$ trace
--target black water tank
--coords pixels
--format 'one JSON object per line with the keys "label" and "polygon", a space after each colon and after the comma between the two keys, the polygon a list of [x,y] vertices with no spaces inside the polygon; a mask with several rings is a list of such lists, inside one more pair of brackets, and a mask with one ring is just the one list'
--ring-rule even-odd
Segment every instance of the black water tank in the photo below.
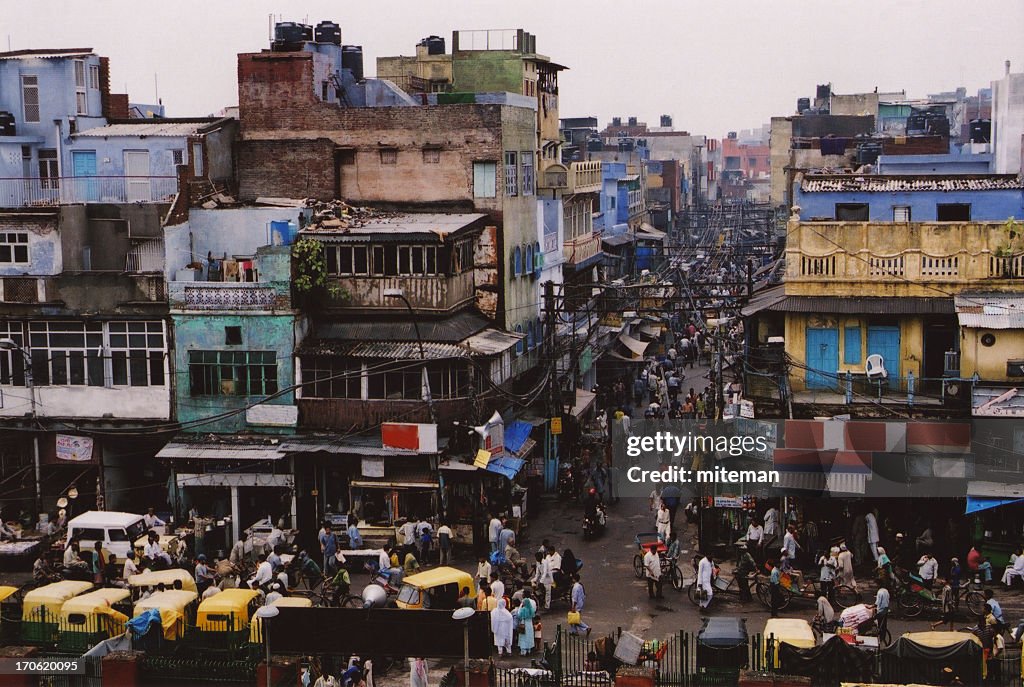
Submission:
{"label": "black water tank", "polygon": [[612,120],[612,126],[615,127],[620,127],[622,123],[621,117],[613,117]]}
{"label": "black water tank", "polygon": [[830,99],[831,93],[831,84],[824,84],[822,85],[817,85],[816,92],[816,99],[822,100],[826,100]]}
{"label": "black water tank", "polygon": [[346,45],[342,47],[342,67],[351,71],[356,81],[363,81],[363,55],[362,46],[350,45]]}
{"label": "black water tank", "polygon": [[[970,121],[970,141],[974,143],[991,143],[991,120],[987,119],[975,119]],[[0,121],[2,118],[4,113],[0,113]]]}
{"label": "black water tank", "polygon": [[857,147],[857,161],[858,165],[871,164],[875,164],[879,156],[882,152],[882,145],[879,143],[863,143]]}
{"label": "black water tank", "polygon": [[281,43],[300,43],[303,39],[303,29],[300,24],[293,22],[280,22],[275,25],[275,41]]}
{"label": "black water tank", "polygon": [[4,111],[0,111],[0,136],[15,136],[16,132],[15,117],[13,113]]}
{"label": "black water tank", "polygon": [[637,125],[637,117],[633,116],[629,117],[628,118],[628,126],[633,127]]}
{"label": "black water tank", "polygon": [[432,35],[423,40],[427,48],[427,55],[441,55],[445,54],[446,47],[445,38],[438,36]]}
{"label": "black water tank", "polygon": [[315,28],[315,41],[318,43],[328,43],[336,45],[341,45],[341,31],[340,27],[337,23],[329,21],[321,21]]}
{"label": "black water tank", "polygon": [[661,115],[660,120],[660,127],[672,127],[673,123],[672,117],[669,115]]}
{"label": "black water tank", "polygon": [[302,41],[314,42],[314,30],[312,25],[300,24],[302,31]]}
{"label": "black water tank", "polygon": [[811,103],[810,98],[804,97],[798,99],[797,104],[797,110],[798,114],[802,114],[806,111],[810,109]]}

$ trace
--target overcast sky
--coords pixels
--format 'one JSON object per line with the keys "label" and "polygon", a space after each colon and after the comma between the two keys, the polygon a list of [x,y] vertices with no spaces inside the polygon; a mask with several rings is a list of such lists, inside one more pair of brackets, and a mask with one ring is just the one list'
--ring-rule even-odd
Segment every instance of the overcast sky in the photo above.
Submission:
{"label": "overcast sky", "polygon": [[450,42],[452,29],[526,29],[537,36],[537,51],[571,68],[560,76],[560,116],[597,116],[603,126],[612,115],[633,116],[657,126],[659,114],[672,114],[676,128],[721,138],[728,131],[759,126],[773,115],[791,114],[799,96],[813,96],[815,84],[831,82],[837,93],[904,90],[912,97],[966,86],[971,94],[1004,74],[1004,60],[1012,60],[1014,72],[1024,71],[1024,0],[636,0],[485,0],[340,2],[336,0],[169,0],[145,4],[136,0],[100,0],[88,3],[53,0],[0,0],[0,39],[14,48],[90,47],[111,59],[113,91],[127,90],[133,103],[155,100],[154,73],[169,116],[205,115],[237,102],[236,54],[268,47],[268,17],[272,13],[286,21],[330,19],[342,25],[343,43],[363,45],[368,76],[374,74],[377,55],[413,54],[415,42],[435,33]]}

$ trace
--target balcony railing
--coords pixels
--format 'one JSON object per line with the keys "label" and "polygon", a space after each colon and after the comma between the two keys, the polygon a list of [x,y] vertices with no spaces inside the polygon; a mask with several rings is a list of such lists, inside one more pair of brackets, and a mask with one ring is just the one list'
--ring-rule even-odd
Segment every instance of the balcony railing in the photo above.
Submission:
{"label": "balcony railing", "polygon": [[169,293],[171,307],[189,310],[269,310],[275,307],[287,307],[287,298],[279,295],[278,290],[271,286],[254,282],[170,282]]}
{"label": "balcony railing", "polygon": [[600,192],[602,185],[602,167],[600,161],[588,161],[584,162],[573,162],[569,167],[567,193],[579,193]]}
{"label": "balcony railing", "polygon": [[336,304],[341,307],[396,310],[402,310],[407,307],[401,299],[384,297],[384,292],[389,289],[400,289],[416,311],[449,311],[473,299],[475,295],[473,271],[468,271],[454,276],[351,276],[339,278],[337,283],[345,292],[345,296]]}
{"label": "balcony railing", "polygon": [[165,263],[164,243],[163,239],[154,239],[134,246],[130,249],[126,257],[126,272],[131,273],[156,272],[163,272]]}
{"label": "balcony railing", "polygon": [[86,203],[141,203],[170,201],[177,192],[177,179],[173,176],[84,176],[78,177],[27,178],[0,177],[0,207],[31,207]]}
{"label": "balcony railing", "polygon": [[566,261],[571,264],[581,264],[599,254],[601,245],[601,238],[600,234],[593,233],[566,241],[563,245],[563,253]]}

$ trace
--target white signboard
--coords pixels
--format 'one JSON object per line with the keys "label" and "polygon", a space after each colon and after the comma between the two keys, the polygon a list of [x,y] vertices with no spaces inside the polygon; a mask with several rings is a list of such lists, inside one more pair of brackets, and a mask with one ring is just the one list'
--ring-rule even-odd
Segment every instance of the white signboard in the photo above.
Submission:
{"label": "white signboard", "polygon": [[92,460],[93,446],[93,438],[81,437],[59,434],[56,437],[56,456],[58,460],[77,462],[87,462]]}

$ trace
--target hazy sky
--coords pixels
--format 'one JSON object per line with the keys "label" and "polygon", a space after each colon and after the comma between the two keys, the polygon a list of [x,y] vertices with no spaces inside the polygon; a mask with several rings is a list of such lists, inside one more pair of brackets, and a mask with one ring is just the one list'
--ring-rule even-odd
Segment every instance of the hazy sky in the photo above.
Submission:
{"label": "hazy sky", "polygon": [[486,0],[341,2],[325,0],[167,0],[151,3],[134,0],[98,0],[88,3],[53,0],[0,0],[0,48],[90,47],[111,58],[113,91],[127,90],[133,102],[154,101],[154,73],[169,116],[201,116],[237,102],[236,54],[268,47],[268,15],[314,23],[327,18],[341,24],[344,43],[363,45],[367,75],[374,74],[377,55],[413,54],[417,40],[433,33],[450,40],[452,29],[524,29],[537,35],[537,51],[571,68],[560,76],[560,116],[597,116],[603,126],[612,115],[634,115],[656,126],[659,114],[672,114],[677,128],[721,138],[727,131],[758,126],[773,116],[792,113],[798,96],[813,96],[815,84],[831,82],[837,93],[906,90],[911,97],[966,86],[971,93],[1004,74],[1004,60],[1011,59],[1015,73],[1024,70],[1024,0],[673,0],[508,0],[501,2]]}

